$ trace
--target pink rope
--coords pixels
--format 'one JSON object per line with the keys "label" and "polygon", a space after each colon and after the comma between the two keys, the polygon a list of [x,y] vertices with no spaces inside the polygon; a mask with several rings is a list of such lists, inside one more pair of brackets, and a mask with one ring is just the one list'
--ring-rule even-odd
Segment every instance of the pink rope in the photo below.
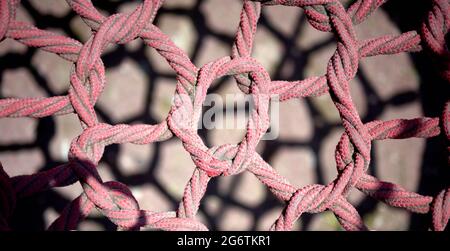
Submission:
{"label": "pink rope", "polygon": [[[415,137],[426,138],[438,136],[443,131],[450,143],[450,102],[447,103],[440,118],[399,119],[387,121],[362,122],[351,98],[349,82],[357,74],[359,61],[364,57],[421,51],[423,46],[439,57],[442,76],[450,82],[449,53],[445,45],[445,38],[450,26],[450,6],[447,0],[434,0],[432,8],[419,33],[413,30],[396,36],[390,35],[359,41],[353,27],[362,22],[387,0],[357,0],[347,9],[337,0],[302,0],[244,1],[239,24],[230,57],[222,58],[198,68],[194,65],[186,54],[152,23],[163,1],[159,0],[145,0],[130,14],[101,15],[89,0],[66,0],[71,7],[94,32],[85,44],[14,19],[19,0],[0,1],[0,39],[8,38],[58,55],[74,64],[67,95],[47,98],[8,98],[0,100],[0,117],[42,117],[72,113],[76,113],[84,129],[71,143],[68,163],[35,174],[10,177],[0,167],[0,230],[8,230],[8,220],[12,215],[16,200],[49,189],[80,182],[84,192],[69,204],[48,229],[55,230],[75,229],[94,207],[122,229],[133,230],[145,226],[167,230],[207,230],[195,217],[209,181],[216,176],[236,175],[245,171],[251,172],[281,200],[286,202],[286,207],[273,225],[271,230],[290,230],[303,213],[318,213],[331,210],[345,230],[367,230],[358,212],[347,200],[348,191],[355,188],[376,199],[392,206],[423,214],[432,212],[433,230],[444,230],[450,216],[450,187],[444,190],[434,197],[424,196],[407,190],[398,185],[382,181],[366,173],[370,163],[371,141]],[[339,113],[345,130],[336,148],[335,154],[338,176],[327,185],[314,184],[298,188],[291,184],[257,154],[255,148],[270,125],[268,114],[270,95],[279,95],[282,101],[296,98],[322,95],[329,92]],[[174,105],[164,122],[154,125],[110,125],[98,122],[94,106],[106,83],[104,67],[100,56],[109,43],[123,44],[138,38],[161,54],[177,74],[177,82]],[[180,139],[197,167],[185,188],[183,198],[176,212],[157,212],[141,209],[128,187],[120,182],[103,182],[96,169],[106,145],[126,143],[145,144],[168,139],[174,135]],[[334,33],[338,46],[327,66],[325,75],[294,81],[273,81],[267,72],[251,55],[262,5],[293,5],[303,9],[310,24],[319,31]],[[251,94],[255,102],[243,140],[237,146],[229,144],[208,148],[197,133],[196,121],[200,118],[202,105],[209,87],[214,80],[226,75],[234,76],[240,89],[245,93]]]}

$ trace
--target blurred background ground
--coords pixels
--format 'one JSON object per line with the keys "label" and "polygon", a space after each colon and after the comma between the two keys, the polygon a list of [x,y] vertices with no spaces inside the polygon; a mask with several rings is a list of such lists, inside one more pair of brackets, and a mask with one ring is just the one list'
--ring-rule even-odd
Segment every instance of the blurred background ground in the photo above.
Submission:
{"label": "blurred background ground", "polygon": [[[412,54],[393,55],[362,59],[357,77],[351,83],[352,97],[363,121],[439,116],[449,92],[434,71],[430,58],[426,53]],[[337,111],[328,94],[321,97],[291,100],[280,104],[280,136],[275,140],[261,142],[257,149],[266,161],[298,187],[314,183],[326,184],[335,178],[334,149],[343,130]],[[95,107],[100,120],[112,124],[156,123],[162,121],[167,115],[175,88],[175,75],[166,62],[151,48],[137,40],[125,45],[110,46],[102,56],[106,68],[107,86]],[[142,208],[157,211],[176,210],[185,185],[195,167],[178,138],[164,142],[141,146],[129,144],[107,146],[98,170],[105,181],[115,180],[128,184]],[[263,8],[252,55],[265,66],[273,79],[295,80],[325,73],[326,63],[336,48],[332,35],[314,30],[307,22],[301,9],[292,7],[272,6]],[[242,5],[242,0],[167,0],[156,17],[155,24],[186,52],[198,68],[208,62],[229,55],[237,26]],[[70,141],[82,131],[75,114],[40,119],[22,118],[0,118],[0,160],[10,176],[35,173],[66,162]],[[250,173],[213,179],[202,202],[198,216],[211,230],[267,230],[282,211],[283,205]],[[444,141],[440,137],[428,140],[420,139],[390,140],[373,143],[370,173],[384,180],[400,184],[410,190],[433,196],[448,185],[449,176]],[[68,87],[71,64],[52,54],[24,46],[15,41],[7,39],[0,43],[0,97],[39,97],[65,94]],[[18,13],[18,19],[33,23],[40,28],[57,32],[84,42],[90,37],[90,29],[68,6],[65,1],[31,0],[23,1]],[[59,214],[66,204],[81,193],[81,186],[77,183],[68,187],[56,189],[19,201],[12,223],[14,229],[45,229]],[[430,4],[425,1],[411,2],[410,10],[404,11],[396,1],[391,1],[355,29],[360,40],[386,34],[397,34],[417,28]],[[404,210],[392,208],[353,191],[349,197],[370,228],[381,230],[427,230],[430,216],[411,214]],[[313,215],[303,215],[296,226],[296,230],[340,230],[339,224],[330,212]],[[199,131],[208,146],[240,142],[243,130],[216,130]],[[94,5],[105,13],[130,12],[140,1],[93,1]],[[95,211],[79,226],[79,230],[114,230],[115,225]],[[223,95],[240,92],[232,78],[223,78],[215,82],[209,92]]]}

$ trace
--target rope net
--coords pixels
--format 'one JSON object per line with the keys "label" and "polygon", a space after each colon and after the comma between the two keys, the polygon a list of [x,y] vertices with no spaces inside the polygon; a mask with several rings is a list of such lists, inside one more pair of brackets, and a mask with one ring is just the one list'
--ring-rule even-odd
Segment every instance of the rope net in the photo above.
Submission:
{"label": "rope net", "polygon": [[[71,38],[38,28],[30,24],[15,19],[20,0],[0,0],[0,39],[13,39],[27,46],[40,48],[73,63],[68,94],[46,98],[0,98],[0,117],[27,117],[38,118],[76,113],[84,131],[71,142],[67,163],[34,174],[11,177],[0,167],[0,230],[10,230],[9,223],[17,200],[56,187],[67,186],[79,181],[84,192],[67,205],[59,216],[50,226],[49,230],[73,230],[95,208],[121,229],[132,230],[148,227],[164,230],[207,230],[206,226],[195,217],[210,180],[219,176],[237,175],[243,172],[251,172],[279,199],[285,202],[286,206],[270,230],[290,230],[303,213],[319,213],[327,210],[332,212],[345,230],[367,230],[362,218],[347,198],[350,191],[356,189],[381,202],[419,214],[432,214],[432,230],[444,230],[450,216],[450,187],[432,197],[409,191],[396,184],[383,181],[367,173],[371,156],[371,143],[375,140],[434,137],[441,135],[450,140],[450,101],[443,108],[441,117],[427,117],[362,123],[351,97],[349,83],[357,74],[359,62],[364,57],[428,50],[438,59],[441,76],[450,82],[449,55],[445,39],[450,26],[450,0],[432,0],[432,8],[418,30],[396,35],[389,35],[363,40],[357,38],[354,28],[382,5],[387,0],[356,0],[347,8],[338,0],[298,0],[244,1],[230,57],[222,58],[198,68],[191,61],[185,52],[179,48],[152,22],[162,4],[163,0],[144,0],[132,13],[107,16],[100,13],[89,0],[66,0],[72,10],[77,13],[92,30],[92,35],[84,44]],[[335,158],[338,174],[330,184],[314,184],[301,187],[294,186],[254,150],[270,126],[269,113],[270,95],[279,95],[281,101],[330,94],[345,130],[336,146]],[[101,58],[102,52],[109,44],[124,44],[140,38],[146,45],[155,49],[178,75],[174,102],[166,119],[158,124],[121,124],[113,125],[99,122],[94,107],[106,84],[105,69]],[[157,212],[141,209],[127,185],[114,181],[104,182],[96,169],[107,145],[124,143],[143,144],[166,140],[174,136],[180,139],[196,167],[184,190],[184,194],[177,211]],[[337,44],[336,50],[326,66],[326,74],[295,81],[273,81],[263,66],[250,56],[261,10],[265,5],[285,5],[302,8],[311,26],[320,31],[333,33]],[[201,114],[202,104],[212,81],[227,75],[233,76],[242,92],[251,95],[256,101],[249,119],[245,138],[237,145],[227,144],[208,148],[197,133],[196,122]]]}

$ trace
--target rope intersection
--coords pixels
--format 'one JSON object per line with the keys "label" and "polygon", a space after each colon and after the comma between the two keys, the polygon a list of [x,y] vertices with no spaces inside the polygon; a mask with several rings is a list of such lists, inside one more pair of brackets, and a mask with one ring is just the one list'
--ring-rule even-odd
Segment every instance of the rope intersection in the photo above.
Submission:
{"label": "rope intersection", "polygon": [[[167,35],[152,23],[164,0],[144,0],[132,13],[107,16],[100,13],[89,0],[65,0],[92,30],[92,35],[84,44],[71,38],[57,34],[14,19],[20,0],[0,0],[0,41],[7,38],[55,54],[73,63],[67,95],[44,98],[0,98],[0,117],[41,117],[76,113],[84,131],[71,142],[68,163],[34,174],[11,177],[0,167],[0,230],[10,230],[8,222],[14,211],[16,200],[55,187],[67,186],[76,182],[82,185],[83,193],[69,204],[51,225],[49,230],[72,230],[95,208],[122,230],[136,230],[145,226],[165,230],[207,230],[206,226],[195,218],[210,180],[218,176],[236,175],[246,171],[253,173],[275,196],[287,204],[270,230],[290,230],[302,213],[319,213],[327,210],[332,211],[345,230],[367,230],[362,218],[347,199],[349,191],[355,188],[372,197],[389,205],[422,214],[432,213],[432,230],[443,231],[450,217],[450,188],[444,189],[434,197],[421,195],[407,190],[396,184],[383,181],[366,173],[370,163],[371,142],[375,140],[410,138],[427,138],[445,135],[450,154],[450,100],[443,108],[441,117],[362,122],[350,95],[349,81],[355,77],[360,60],[366,57],[427,50],[436,57],[441,76],[450,82],[450,56],[445,39],[450,27],[450,0],[433,0],[431,9],[419,29],[398,35],[389,35],[363,40],[357,38],[354,27],[362,22],[388,0],[356,0],[347,8],[338,0],[244,0],[239,24],[230,57],[220,58],[197,69],[185,52],[176,46]],[[330,184],[314,184],[299,188],[291,184],[256,153],[255,148],[269,127],[270,121],[268,116],[270,95],[279,95],[281,101],[297,98],[322,95],[329,92],[339,113],[345,131],[336,146],[335,157],[338,175]],[[94,107],[106,84],[105,68],[101,59],[102,51],[110,44],[124,44],[136,39],[142,39],[145,44],[153,48],[166,60],[178,76],[173,105],[166,119],[159,124],[113,125],[99,122]],[[185,188],[183,197],[176,212],[157,212],[141,209],[127,185],[118,182],[103,182],[96,168],[107,145],[124,143],[143,144],[166,140],[174,136],[180,139],[196,167]],[[286,5],[302,8],[310,24],[319,31],[333,33],[337,42],[336,50],[326,66],[326,74],[295,81],[272,80],[267,72],[251,55],[257,25],[262,7],[267,5]],[[228,75],[234,77],[241,91],[254,97],[255,105],[249,118],[246,135],[238,145],[227,144],[208,148],[197,133],[196,122],[201,114],[201,108],[210,84],[216,79]]]}

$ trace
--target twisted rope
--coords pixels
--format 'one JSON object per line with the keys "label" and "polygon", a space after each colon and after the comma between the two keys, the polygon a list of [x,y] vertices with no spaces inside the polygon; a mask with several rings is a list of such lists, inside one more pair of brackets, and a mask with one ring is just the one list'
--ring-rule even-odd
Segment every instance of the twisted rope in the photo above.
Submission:
{"label": "twisted rope", "polygon": [[[216,176],[237,175],[246,171],[253,173],[279,199],[286,202],[286,207],[270,229],[275,230],[290,230],[303,213],[318,213],[328,210],[333,212],[345,230],[368,230],[359,214],[347,199],[348,192],[355,188],[370,196],[391,206],[402,208],[415,213],[432,213],[432,229],[444,230],[450,216],[450,188],[444,189],[434,197],[421,195],[407,190],[398,185],[380,180],[366,173],[370,163],[371,144],[374,140],[435,137],[444,133],[450,143],[450,102],[446,103],[441,118],[423,118],[362,122],[350,95],[349,81],[356,76],[360,59],[372,56],[421,51],[423,47],[438,57],[441,76],[450,82],[450,58],[445,42],[450,23],[450,3],[445,0],[433,0],[433,6],[419,32],[412,31],[397,35],[389,35],[359,41],[353,29],[387,0],[357,0],[346,9],[338,0],[276,0],[244,1],[239,23],[230,57],[220,58],[197,69],[185,52],[179,48],[152,22],[162,4],[163,0],[144,0],[132,13],[103,16],[89,0],[67,0],[68,4],[92,30],[92,36],[85,43],[14,20],[19,0],[0,1],[0,41],[6,38],[15,40],[27,46],[40,48],[73,63],[67,95],[47,98],[0,98],[0,117],[41,117],[76,113],[84,131],[73,140],[68,154],[69,162],[51,169],[33,174],[9,177],[0,164],[0,230],[9,230],[8,220],[12,216],[16,200],[49,189],[81,182],[83,193],[65,207],[58,218],[50,225],[49,230],[73,230],[95,207],[121,229],[136,230],[145,226],[166,230],[207,230],[205,226],[195,218],[209,181]],[[313,184],[298,188],[291,184],[257,154],[255,148],[269,127],[269,101],[273,95],[279,95],[281,101],[296,98],[329,94],[339,113],[345,131],[336,147],[335,158],[338,176],[327,185]],[[111,125],[98,122],[94,106],[106,84],[105,69],[101,59],[102,52],[110,43],[122,44],[141,38],[145,44],[155,49],[166,60],[178,76],[173,105],[166,119],[155,125]],[[169,139],[174,135],[180,139],[196,167],[186,187],[177,211],[157,212],[142,209],[126,185],[115,181],[103,182],[96,168],[107,145],[124,143],[145,144]],[[265,5],[286,5],[302,8],[310,24],[319,31],[333,33],[337,42],[337,48],[327,65],[326,74],[295,81],[271,80],[267,72],[251,55],[261,9]],[[239,88],[253,98],[254,103],[244,138],[238,145],[227,144],[208,148],[197,133],[197,124],[208,89],[213,81],[227,75],[234,76]]]}

